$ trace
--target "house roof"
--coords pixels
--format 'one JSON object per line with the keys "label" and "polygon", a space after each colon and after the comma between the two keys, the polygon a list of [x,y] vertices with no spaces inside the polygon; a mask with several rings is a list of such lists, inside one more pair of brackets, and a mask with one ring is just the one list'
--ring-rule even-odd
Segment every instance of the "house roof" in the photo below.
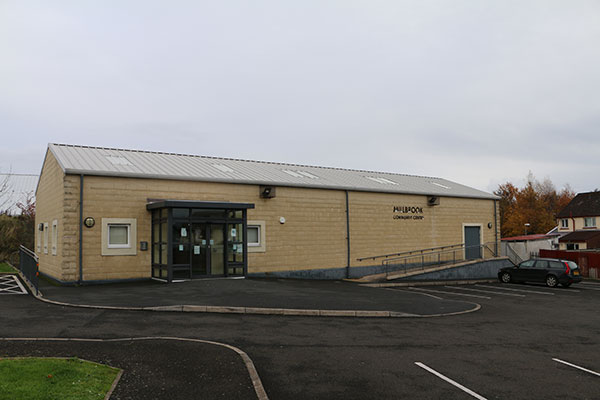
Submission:
{"label": "house roof", "polygon": [[600,192],[594,191],[595,192],[578,193],[567,206],[560,211],[557,217],[560,218],[593,216],[600,216]]}
{"label": "house roof", "polygon": [[399,193],[473,198],[498,199],[492,194],[441,178],[359,170],[225,158],[180,154],[60,144],[49,144],[48,150],[52,153],[65,173],[72,174],[183,180],[248,184],[316,188],[361,191]]}
{"label": "house roof", "polygon": [[28,197],[34,197],[34,195],[39,177],[38,175],[28,174],[14,174],[0,174],[0,190],[5,182],[6,182],[6,190],[0,193],[0,212],[5,212],[12,215],[21,214],[21,210],[17,207],[16,203],[25,203]]}
{"label": "house roof", "polygon": [[564,236],[559,239],[559,242],[585,242],[591,239],[595,238],[600,237],[600,230],[584,230],[580,231],[575,231]]}
{"label": "house roof", "polygon": [[534,234],[532,235],[528,235],[516,236],[503,238],[500,240],[505,241],[531,241],[538,240],[553,239],[555,235],[541,234]]}

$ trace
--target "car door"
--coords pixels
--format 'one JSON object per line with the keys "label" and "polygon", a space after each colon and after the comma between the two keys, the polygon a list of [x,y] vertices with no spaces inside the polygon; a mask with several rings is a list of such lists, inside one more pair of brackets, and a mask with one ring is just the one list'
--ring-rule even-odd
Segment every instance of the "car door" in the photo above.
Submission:
{"label": "car door", "polygon": [[550,265],[548,260],[537,260],[535,263],[534,267],[532,270],[531,280],[537,282],[545,282],[546,278],[547,275],[550,268]]}
{"label": "car door", "polygon": [[513,275],[513,279],[519,281],[527,281],[532,274],[532,270],[536,260],[529,260],[523,262],[519,264],[517,268],[514,269]]}

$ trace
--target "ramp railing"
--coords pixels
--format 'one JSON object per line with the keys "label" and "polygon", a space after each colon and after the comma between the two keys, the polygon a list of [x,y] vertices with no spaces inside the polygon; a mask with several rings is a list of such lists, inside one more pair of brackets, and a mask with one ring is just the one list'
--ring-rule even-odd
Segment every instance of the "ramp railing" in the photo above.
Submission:
{"label": "ramp railing", "polygon": [[456,248],[460,248],[464,247],[464,243],[449,245],[415,250],[402,252],[379,255],[359,258],[356,260],[359,261],[377,260],[381,259],[384,261],[389,258],[406,257],[412,255],[424,255],[422,254],[438,251],[450,250]]}
{"label": "ramp railing", "polygon": [[31,285],[35,289],[36,295],[38,294],[39,266],[39,260],[36,254],[32,251],[21,245],[19,248],[19,269],[22,273],[25,278]]}
{"label": "ramp railing", "polygon": [[391,273],[405,273],[416,270],[424,270],[428,268],[445,265],[449,265],[467,261],[492,258],[497,257],[497,253],[493,249],[493,243],[480,244],[482,245],[466,246],[462,243],[459,247],[453,246],[449,249],[427,251],[417,254],[404,255],[399,257],[387,258],[382,261],[385,270],[386,278]]}

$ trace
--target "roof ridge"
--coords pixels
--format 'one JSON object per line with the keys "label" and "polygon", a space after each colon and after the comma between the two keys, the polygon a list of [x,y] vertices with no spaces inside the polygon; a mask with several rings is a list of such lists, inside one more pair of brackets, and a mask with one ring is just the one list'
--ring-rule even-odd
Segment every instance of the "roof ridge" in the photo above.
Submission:
{"label": "roof ridge", "polygon": [[368,170],[336,167],[320,166],[304,164],[288,163],[268,161],[243,159],[239,158],[225,157],[212,156],[189,154],[143,150],[117,148],[94,146],[79,145],[56,143],[51,143],[51,145],[68,147],[83,148],[121,151],[139,153],[143,153],[169,155],[177,156],[194,157],[208,159],[249,162],[265,164],[295,167],[315,168],[324,169],[356,172],[376,174],[382,174],[431,179],[437,179],[446,180],[444,178],[420,175]]}

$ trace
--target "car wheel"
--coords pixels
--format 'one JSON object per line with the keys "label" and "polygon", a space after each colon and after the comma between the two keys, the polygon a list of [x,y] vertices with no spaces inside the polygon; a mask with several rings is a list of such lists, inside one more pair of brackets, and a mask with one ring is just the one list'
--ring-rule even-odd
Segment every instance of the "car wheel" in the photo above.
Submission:
{"label": "car wheel", "polygon": [[506,272],[505,272],[501,274],[500,280],[504,283],[510,283],[511,281],[511,277],[510,273]]}
{"label": "car wheel", "polygon": [[548,275],[546,278],[546,285],[549,287],[556,287],[558,283],[556,276],[552,275]]}
{"label": "car wheel", "polygon": [[567,288],[572,284],[570,283],[562,283],[561,285],[566,288]]}

